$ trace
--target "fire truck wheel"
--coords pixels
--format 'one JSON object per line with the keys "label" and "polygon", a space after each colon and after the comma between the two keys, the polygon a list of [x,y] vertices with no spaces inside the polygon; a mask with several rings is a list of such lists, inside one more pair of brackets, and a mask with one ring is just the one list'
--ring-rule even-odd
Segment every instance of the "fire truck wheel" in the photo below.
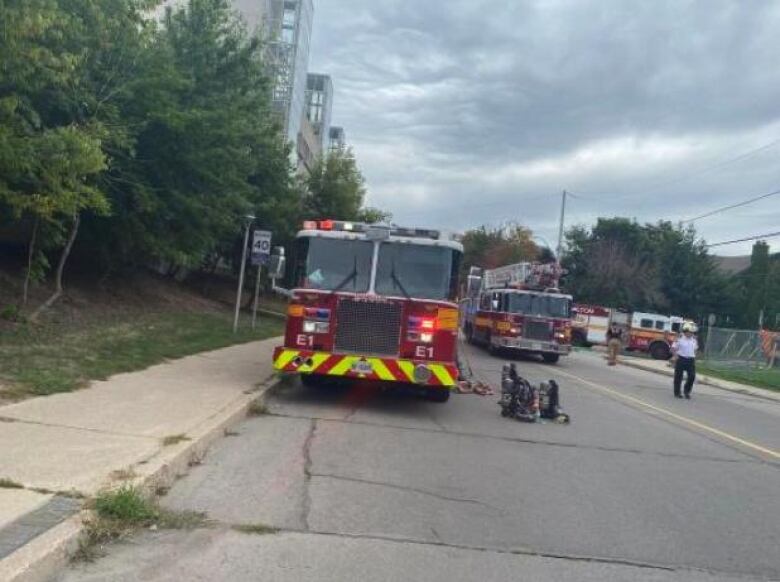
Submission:
{"label": "fire truck wheel", "polygon": [[325,376],[310,374],[302,374],[300,378],[303,385],[308,388],[317,388],[321,387],[325,384],[327,379]]}
{"label": "fire truck wheel", "polygon": [[580,331],[575,331],[572,335],[572,341],[573,345],[580,347],[589,347],[593,344],[588,343],[586,335]]}
{"label": "fire truck wheel", "polygon": [[471,324],[467,324],[465,327],[464,332],[468,343],[473,345],[475,343],[473,326]]}
{"label": "fire truck wheel", "polygon": [[671,352],[669,347],[667,343],[661,342],[656,342],[650,346],[650,353],[653,359],[660,360],[668,360],[671,356]]}
{"label": "fire truck wheel", "polygon": [[451,391],[448,389],[443,389],[439,388],[437,389],[428,389],[426,392],[426,399],[433,402],[442,403],[449,401]]}
{"label": "fire truck wheel", "polygon": [[549,363],[556,363],[560,360],[560,355],[556,354],[544,353],[542,355],[544,362]]}
{"label": "fire truck wheel", "polygon": [[500,348],[493,343],[491,334],[487,336],[486,346],[488,353],[493,356],[500,356]]}

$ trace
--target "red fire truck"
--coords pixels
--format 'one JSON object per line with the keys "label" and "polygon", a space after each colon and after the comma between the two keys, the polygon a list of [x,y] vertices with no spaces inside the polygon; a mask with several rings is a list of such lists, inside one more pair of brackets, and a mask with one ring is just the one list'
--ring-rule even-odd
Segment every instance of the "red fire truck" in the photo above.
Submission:
{"label": "red fire truck", "polygon": [[623,331],[626,351],[646,352],[654,359],[667,360],[672,356],[671,346],[676,336],[680,333],[682,324],[689,321],[679,316],[669,316],[661,314],[644,312],[633,312],[594,305],[579,304],[574,306],[575,319],[573,325],[573,337],[576,344],[583,345],[607,345],[606,331],[613,324]]}
{"label": "red fire truck", "polygon": [[[274,367],[280,371],[299,374],[305,385],[320,384],[326,376],[417,385],[431,400],[445,402],[458,378],[456,355],[458,312],[456,300],[462,245],[438,231],[371,225],[332,220],[306,221],[298,234],[294,263],[294,288],[290,291],[281,290],[289,297],[284,345],[274,351]],[[284,270],[284,257],[278,252],[272,259],[271,276],[280,277]]]}
{"label": "red fire truck", "polygon": [[470,342],[484,345],[493,353],[503,349],[539,354],[548,364],[557,362],[560,356],[570,354],[571,348],[572,296],[560,293],[557,287],[562,271],[558,265],[525,262],[482,272],[480,268],[473,268],[469,278],[468,298],[462,304],[464,334]]}

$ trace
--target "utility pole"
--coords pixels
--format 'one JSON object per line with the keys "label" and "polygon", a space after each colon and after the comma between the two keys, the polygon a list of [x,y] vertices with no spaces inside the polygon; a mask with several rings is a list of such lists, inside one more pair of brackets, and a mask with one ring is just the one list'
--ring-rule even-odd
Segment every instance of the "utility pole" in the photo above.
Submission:
{"label": "utility pole", "polygon": [[562,193],[562,200],[560,218],[559,233],[557,250],[556,254],[558,263],[560,266],[563,243],[564,231],[565,215],[567,196],[567,192],[565,189]]}

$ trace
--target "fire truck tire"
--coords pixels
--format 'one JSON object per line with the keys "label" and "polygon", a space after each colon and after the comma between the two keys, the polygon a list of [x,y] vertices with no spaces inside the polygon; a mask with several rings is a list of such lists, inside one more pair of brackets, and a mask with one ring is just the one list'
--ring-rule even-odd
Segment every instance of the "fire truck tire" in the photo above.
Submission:
{"label": "fire truck tire", "polygon": [[436,389],[428,389],[425,396],[428,401],[439,403],[443,403],[449,400],[451,391],[448,389],[443,389],[440,388]]}
{"label": "fire truck tire", "polygon": [[542,355],[544,362],[553,364],[558,362],[560,358],[560,355],[558,354],[543,353]]}
{"label": "fire truck tire", "polygon": [[301,374],[300,378],[301,382],[305,387],[310,388],[317,388],[321,387],[325,384],[327,379],[325,376],[312,374]]}
{"label": "fire truck tire", "polygon": [[589,342],[587,340],[586,334],[580,331],[575,331],[572,335],[572,341],[573,345],[580,347],[590,347],[592,344]]}
{"label": "fire truck tire", "polygon": [[671,351],[668,345],[664,342],[657,342],[650,345],[650,354],[653,359],[660,360],[668,360],[671,356]]}

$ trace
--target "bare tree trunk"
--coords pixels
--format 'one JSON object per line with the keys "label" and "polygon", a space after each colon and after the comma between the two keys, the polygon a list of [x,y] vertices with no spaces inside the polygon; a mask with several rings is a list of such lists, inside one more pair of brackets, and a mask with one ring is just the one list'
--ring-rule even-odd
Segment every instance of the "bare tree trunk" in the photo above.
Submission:
{"label": "bare tree trunk", "polygon": [[40,217],[36,216],[29,245],[27,268],[23,288],[23,295],[22,306],[26,307],[28,300],[29,285],[31,278],[31,273],[38,233]]}
{"label": "bare tree trunk", "polygon": [[35,311],[30,318],[31,322],[36,322],[41,313],[51,307],[61,296],[63,292],[62,279],[66,262],[68,258],[77,235],[80,223],[80,214],[77,212],[74,216],[73,224],[66,244],[62,251],[56,273],[55,282],[55,292],[39,307]]}

